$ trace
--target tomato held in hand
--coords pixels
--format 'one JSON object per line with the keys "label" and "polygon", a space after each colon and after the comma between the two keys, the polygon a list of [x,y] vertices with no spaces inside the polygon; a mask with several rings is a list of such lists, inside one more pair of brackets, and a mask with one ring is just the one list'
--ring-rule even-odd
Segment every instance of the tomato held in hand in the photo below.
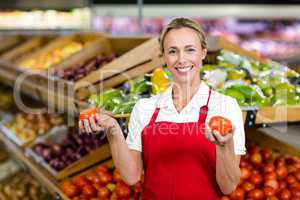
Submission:
{"label": "tomato held in hand", "polygon": [[80,114],[80,120],[83,120],[88,119],[93,116],[94,116],[98,113],[99,109],[97,108],[88,108],[90,109],[83,110]]}
{"label": "tomato held in hand", "polygon": [[209,126],[212,131],[217,131],[223,136],[224,136],[231,132],[233,128],[232,125],[231,121],[226,118],[225,118],[221,116],[215,116],[211,118],[209,122]]}

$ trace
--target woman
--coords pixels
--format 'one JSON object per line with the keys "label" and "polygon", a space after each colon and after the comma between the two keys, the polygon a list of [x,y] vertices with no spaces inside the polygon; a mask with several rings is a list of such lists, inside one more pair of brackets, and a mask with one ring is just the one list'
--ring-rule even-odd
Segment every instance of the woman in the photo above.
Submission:
{"label": "woman", "polygon": [[[117,121],[108,115],[101,113],[97,114],[96,119],[90,119],[80,127],[87,132],[106,130],[112,153],[114,163],[126,183],[131,185],[137,183],[144,172],[144,190],[141,199],[150,200],[166,200],[170,199],[183,200],[216,199],[222,194],[230,194],[240,181],[240,171],[239,167],[240,155],[245,154],[245,142],[242,113],[235,99],[211,90],[199,77],[202,62],[207,53],[205,36],[203,31],[197,23],[189,19],[183,18],[177,18],[170,22],[160,36],[160,46],[167,66],[173,75],[174,83],[163,93],[150,98],[139,100],[133,110],[129,124],[129,134],[125,140]],[[235,131],[223,137],[218,133],[209,131],[205,122],[215,115],[221,115],[231,120]]]}

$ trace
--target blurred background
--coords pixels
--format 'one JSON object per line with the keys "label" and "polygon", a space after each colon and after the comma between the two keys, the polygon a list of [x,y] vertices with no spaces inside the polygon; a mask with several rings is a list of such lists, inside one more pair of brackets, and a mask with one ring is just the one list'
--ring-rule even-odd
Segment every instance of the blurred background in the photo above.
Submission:
{"label": "blurred background", "polygon": [[1,1],[0,6],[0,28],[1,34],[28,33],[28,34],[46,32],[58,32],[62,34],[79,31],[99,31],[109,33],[116,35],[158,35],[166,23],[172,18],[176,16],[185,16],[194,18],[202,24],[206,32],[210,35],[221,35],[249,50],[256,50],[260,52],[264,55],[274,60],[284,62],[294,66],[298,64],[298,55],[300,55],[300,49],[299,45],[300,39],[300,0],[279,1],[273,0],[254,1],[256,0],[238,1],[228,1],[224,0],[212,1],[197,1],[193,0],[181,1],[154,0],[138,1],[129,0],[123,1],[114,0],[110,1],[90,0],[75,0],[71,1],[63,0],[42,1],[28,0],[16,0],[12,1]]}

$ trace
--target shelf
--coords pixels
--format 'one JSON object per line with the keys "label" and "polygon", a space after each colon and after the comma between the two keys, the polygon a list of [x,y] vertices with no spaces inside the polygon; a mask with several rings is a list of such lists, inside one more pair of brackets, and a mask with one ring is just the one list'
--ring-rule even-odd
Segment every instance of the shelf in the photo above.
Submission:
{"label": "shelf", "polygon": [[[192,5],[184,4],[172,4],[158,5],[152,4],[154,5],[143,5],[143,17],[168,17],[177,16],[180,12],[180,16],[197,17],[209,18],[212,19],[228,17],[238,17],[247,19],[264,18],[262,19],[282,18],[290,18],[294,19],[300,16],[300,12],[299,11],[300,5],[254,5],[256,4],[250,5],[232,4],[228,5],[224,4],[196,4]],[[115,5],[106,5],[94,6],[92,10],[94,16],[129,16],[138,17],[138,9],[136,5],[123,5],[121,4],[117,6]]]}
{"label": "shelf", "polygon": [[9,152],[11,152],[16,158],[17,159],[24,163],[35,178],[41,182],[41,184],[45,186],[50,193],[54,196],[58,195],[64,200],[68,200],[67,196],[62,193],[58,186],[58,184],[54,178],[44,169],[39,166],[34,160],[26,156],[21,148],[15,144],[6,137],[0,129],[0,138],[6,146]]}

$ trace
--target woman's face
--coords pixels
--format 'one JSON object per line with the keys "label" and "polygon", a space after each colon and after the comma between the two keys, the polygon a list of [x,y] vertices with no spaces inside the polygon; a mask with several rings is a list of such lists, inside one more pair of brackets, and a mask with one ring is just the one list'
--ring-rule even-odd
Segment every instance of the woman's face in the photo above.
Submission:
{"label": "woman's face", "polygon": [[202,61],[206,55],[206,49],[202,49],[201,42],[199,37],[196,31],[190,28],[184,28],[177,29],[173,29],[167,33],[163,44],[164,46],[164,57],[167,65],[169,69],[173,74],[175,83],[185,83],[194,81],[200,79],[200,68],[202,65]]}

